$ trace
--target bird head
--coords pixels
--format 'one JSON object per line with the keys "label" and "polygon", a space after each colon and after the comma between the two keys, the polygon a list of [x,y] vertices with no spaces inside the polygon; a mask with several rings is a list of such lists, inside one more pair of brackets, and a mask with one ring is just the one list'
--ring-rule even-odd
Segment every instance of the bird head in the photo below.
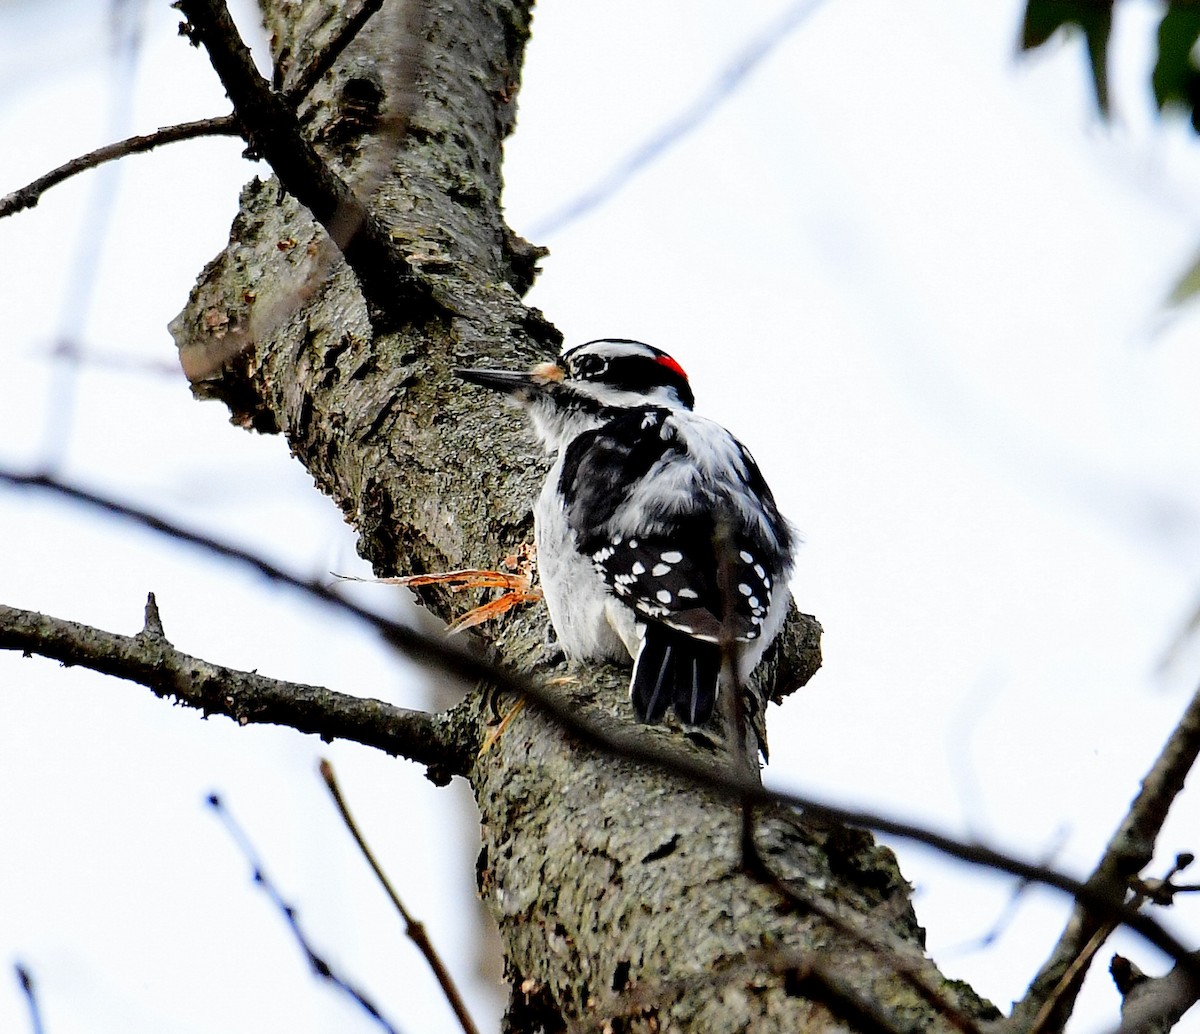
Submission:
{"label": "bird head", "polygon": [[621,339],[600,339],[565,350],[558,361],[539,364],[527,372],[486,369],[456,369],[456,376],[471,383],[504,393],[526,410],[541,440],[552,452],[587,428],[601,425],[617,411],[646,407],[690,410],[695,402],[688,379],[680,365],[665,352],[640,342]]}

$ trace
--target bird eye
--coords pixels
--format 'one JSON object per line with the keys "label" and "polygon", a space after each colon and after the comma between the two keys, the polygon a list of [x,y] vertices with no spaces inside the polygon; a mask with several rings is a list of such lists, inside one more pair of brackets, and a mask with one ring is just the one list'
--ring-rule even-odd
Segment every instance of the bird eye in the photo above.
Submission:
{"label": "bird eye", "polygon": [[578,379],[594,379],[600,377],[607,371],[610,362],[604,357],[593,354],[579,356],[572,362],[572,371]]}

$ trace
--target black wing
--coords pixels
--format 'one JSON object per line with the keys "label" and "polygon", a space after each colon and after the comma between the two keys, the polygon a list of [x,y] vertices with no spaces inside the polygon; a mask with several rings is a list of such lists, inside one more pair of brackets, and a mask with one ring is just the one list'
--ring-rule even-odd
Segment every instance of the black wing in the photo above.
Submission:
{"label": "black wing", "polygon": [[[610,526],[625,489],[650,475],[654,468],[686,453],[686,445],[676,434],[667,410],[649,407],[625,412],[600,429],[579,435],[568,447],[559,484],[569,521],[577,536],[580,550],[589,557],[614,594],[644,617],[713,643],[719,641],[724,615],[736,640],[756,639],[769,608],[774,587],[769,576],[768,552],[779,549],[763,542],[757,528],[740,524],[732,508],[723,501],[719,486],[702,486],[679,513],[655,514],[649,533],[633,536],[613,531]],[[752,459],[742,450],[753,489],[773,512],[775,504]]]}

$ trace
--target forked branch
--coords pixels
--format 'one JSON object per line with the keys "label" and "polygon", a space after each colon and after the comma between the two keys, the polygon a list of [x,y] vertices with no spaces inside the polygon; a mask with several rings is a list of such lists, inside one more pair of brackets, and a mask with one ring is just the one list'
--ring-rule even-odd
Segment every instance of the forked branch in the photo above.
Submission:
{"label": "forked branch", "polygon": [[[12,607],[0,606],[0,648],[36,653],[144,684],[161,696],[243,722],[273,722],[328,737],[351,739],[429,765],[434,779],[467,771],[473,744],[459,743],[451,732],[453,719],[404,709],[375,700],[363,700],[316,687],[288,683],[214,665],[183,654],[155,634],[152,617],[140,636],[126,637]],[[804,810],[812,816],[925,844],[951,857],[1054,888],[1075,897],[1086,911],[1126,926],[1182,964],[1184,970],[1200,980],[1200,967],[1191,951],[1153,919],[1071,877],[979,844],[967,843],[920,826],[872,813],[834,806],[795,794],[766,789],[755,781],[662,751],[662,745],[633,730],[613,732],[588,718],[549,689],[519,675],[492,668],[490,681],[503,689],[523,694],[589,747],[684,778],[726,800]],[[485,662],[463,659],[450,670],[487,670]],[[428,659],[437,664],[438,656],[431,652]]]}
{"label": "forked branch", "polygon": [[465,771],[472,749],[453,738],[449,719],[311,685],[293,683],[214,664],[176,650],[163,633],[153,593],[147,601],[145,628],[135,636],[125,636],[27,610],[0,605],[0,648],[53,658],[68,666],[81,666],[146,686],[158,696],[201,710],[205,715],[222,714],[242,724],[259,723],[283,725],[330,740],[336,738],[355,741],[429,766],[436,781],[448,781],[449,776]]}
{"label": "forked branch", "polygon": [[[1200,692],[1199,688],[1143,781],[1141,789],[1086,884],[1091,899],[1128,909],[1132,881],[1153,858],[1156,841],[1173,803],[1200,753]],[[1041,968],[1022,1001],[1015,1006],[1013,1016],[1016,1029],[1030,1029],[1034,1024],[1044,1031],[1059,1030],[1071,1012],[1088,967],[1077,963],[1082,958],[1095,954],[1111,930],[1111,910],[1097,909],[1089,900],[1078,898],[1079,903],[1047,962]],[[1192,977],[1198,976],[1195,959],[1188,954],[1171,953]]]}
{"label": "forked branch", "polygon": [[259,73],[222,0],[177,0],[175,5],[188,19],[184,31],[198,45],[203,45],[235,109],[235,113],[250,145],[270,164],[285,189],[307,207],[317,221],[321,223],[356,274],[371,311],[397,321],[411,320],[417,313],[436,309],[427,282],[418,276],[393,242],[386,228],[343,179],[325,162],[305,135],[295,112],[283,94],[275,91]]}

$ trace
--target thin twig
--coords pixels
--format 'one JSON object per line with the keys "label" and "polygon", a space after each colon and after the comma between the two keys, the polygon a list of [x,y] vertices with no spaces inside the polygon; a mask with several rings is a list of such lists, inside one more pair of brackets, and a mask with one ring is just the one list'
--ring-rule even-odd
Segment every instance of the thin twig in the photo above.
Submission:
{"label": "thin twig", "polygon": [[1051,993],[1044,1001],[1027,1034],[1041,1034],[1072,985],[1090,965],[1100,948],[1115,929],[1117,924],[1109,921],[1097,929],[1092,937],[1070,964]]}
{"label": "thin twig", "polygon": [[131,375],[178,379],[181,373],[178,361],[142,359],[130,353],[93,348],[78,340],[66,342],[61,340],[49,351],[42,348],[29,351],[33,360],[49,362],[68,362],[78,367],[115,372],[124,375]]}
{"label": "thin twig", "polygon": [[[733,745],[730,754],[730,763],[746,777],[761,782],[757,761],[759,748],[757,738],[752,742],[745,697],[747,688],[743,683],[740,672],[741,649],[735,625],[737,593],[735,567],[734,516],[724,508],[714,519],[712,539],[720,610],[718,616],[720,623],[719,633],[720,667],[719,682],[730,695],[728,706],[723,709],[730,724],[729,740]],[[753,875],[767,869],[754,842],[755,806],[748,800],[743,800],[740,807],[742,868]]]}
{"label": "thin twig", "polygon": [[[1100,916],[1115,919],[1176,960],[1200,979],[1200,966],[1191,959],[1189,950],[1154,920],[1110,899],[1078,880],[1041,865],[1029,863],[979,843],[966,843],[920,826],[868,812],[844,808],[791,793],[768,790],[749,780],[740,779],[680,755],[664,753],[662,744],[630,728],[614,734],[588,718],[548,689],[520,676],[466,658],[463,665],[489,672],[482,678],[505,691],[522,694],[590,749],[595,749],[626,760],[656,768],[709,791],[724,800],[796,809],[826,820],[870,830],[925,845],[951,857],[1056,889],[1073,897]],[[106,672],[111,665],[73,654],[65,655],[59,644],[40,641],[37,636],[24,637],[15,643],[4,639],[9,615],[30,613],[7,607],[0,611],[0,647],[39,653]],[[309,701],[302,710],[311,722],[324,717],[320,698]],[[97,631],[80,625],[81,638]],[[372,706],[388,708],[375,701],[365,701]],[[322,731],[316,726],[301,731]],[[401,748],[393,751],[409,757]]]}
{"label": "thin twig", "polygon": [[494,680],[497,668],[471,656],[442,637],[427,635],[361,607],[317,581],[299,577],[248,551],[186,528],[139,508],[42,474],[21,474],[0,468],[0,484],[46,491],[140,525],[174,540],[192,545],[212,554],[248,567],[266,578],[343,612],[377,629],[389,643],[418,663],[424,663],[468,681]]}
{"label": "thin twig", "polygon": [[[1027,1025],[1042,1012],[1046,1001],[1054,1000],[1054,1012],[1044,1019],[1049,1027],[1059,1027],[1072,1008],[1081,986],[1085,970],[1071,968],[1099,932],[1115,918],[1114,912],[1096,908],[1092,901],[1120,902],[1122,910],[1137,910],[1125,902],[1131,881],[1152,859],[1156,841],[1174,800],[1200,754],[1200,693],[1198,689],[1143,781],[1142,786],[1093,873],[1086,882],[1091,900],[1081,899],[1048,960],[1042,966],[1023,999],[1015,1005],[1012,1016]],[[1186,968],[1197,965],[1187,954],[1169,953]],[[1063,984],[1063,975],[1073,971],[1072,979]],[[1191,974],[1200,979],[1200,968]]]}
{"label": "thin twig", "polygon": [[[144,153],[166,144],[210,136],[239,136],[243,132],[233,113],[164,127],[146,135],[136,135],[101,147],[70,160],[0,199],[0,218],[34,207],[47,190],[80,173],[129,155]],[[372,16],[382,6],[383,0],[364,0],[358,10],[347,19],[336,35],[297,77],[296,81],[284,93],[285,100],[293,107],[303,100]]]}
{"label": "thin twig", "polygon": [[916,1029],[912,1021],[903,1021],[899,1013],[886,1008],[884,1004],[861,991],[857,984],[858,973],[848,980],[838,974],[815,953],[811,953],[789,966],[782,958],[774,963],[776,969],[783,969],[787,993],[824,1004],[831,1014],[845,1021],[848,1027],[859,1034],[915,1034]]}
{"label": "thin twig", "polygon": [[[424,30],[426,7],[422,0],[408,0],[400,6],[403,24],[391,37],[383,65],[376,68],[388,84],[386,104],[372,114],[371,145],[356,162],[351,193],[342,200],[334,183],[335,204],[327,218],[293,187],[296,176],[303,187],[315,165],[297,164],[301,171],[274,168],[282,184],[311,209],[326,231],[326,237],[314,242],[301,262],[285,265],[272,299],[253,305],[236,327],[226,326],[218,336],[198,331],[191,339],[180,343],[179,361],[191,382],[212,378],[231,359],[256,345],[308,304],[326,282],[340,255],[357,271],[372,325],[377,331],[429,310],[433,303],[425,282],[413,280],[399,245],[375,223],[368,223],[372,213],[366,202],[392,173],[393,159],[406,135],[421,94],[417,86],[426,42]],[[314,153],[294,116],[294,110],[350,41],[360,32],[379,4],[369,0],[339,28],[330,42],[300,74],[297,86],[276,95],[292,121],[290,147],[311,158]],[[384,280],[370,280],[375,274],[370,253],[373,241],[392,252],[393,271],[404,289],[394,298]],[[244,69],[251,87],[241,95],[244,106],[272,101],[270,93],[262,93],[266,81],[253,79],[254,68]],[[365,253],[357,239],[361,231],[368,233]],[[273,78],[280,79],[283,73],[277,63]],[[326,189],[317,181],[317,198]],[[358,268],[359,261],[369,263],[366,269]],[[253,133],[245,134],[253,146]]]}
{"label": "thin twig", "polygon": [[[727,800],[798,809],[829,820],[926,845],[950,857],[1058,890],[1075,898],[1083,908],[1104,919],[1116,920],[1179,962],[1199,980],[1200,968],[1188,948],[1158,923],[1089,882],[1085,883],[1043,865],[1027,862],[977,842],[969,843],[920,826],[866,811],[845,808],[792,793],[766,790],[757,781],[720,771],[685,756],[665,753],[659,740],[650,740],[631,726],[616,734],[590,719],[548,687],[452,648],[443,640],[423,635],[357,606],[316,583],[297,578],[267,562],[238,549],[175,526],[161,518],[40,475],[20,475],[0,470],[0,483],[46,490],[123,517],[246,565],[271,578],[339,608],[374,626],[399,648],[417,660],[464,679],[485,682],[505,692],[523,695],[588,747],[678,776]],[[1200,691],[1167,745],[1200,723]],[[33,641],[20,648],[53,656]]]}
{"label": "thin twig", "polygon": [[336,973],[325,959],[315,951],[299,925],[294,908],[287,903],[269,879],[255,850],[248,837],[216,794],[211,794],[206,801],[216,813],[252,867],[254,881],[260,886],[283,916],[289,928],[315,974],[328,981],[352,999],[389,1034],[398,1034],[397,1028],[387,1021],[366,995],[347,980]]}
{"label": "thin twig", "polygon": [[[1110,919],[1100,925],[1088,942],[1063,973],[1053,991],[1043,1004],[1027,1034],[1040,1034],[1047,1026],[1063,999],[1093,960],[1107,939],[1119,925]],[[1173,883],[1173,877],[1192,863],[1194,857],[1190,852],[1178,855],[1172,867],[1163,878],[1150,880],[1132,879],[1133,893],[1126,904],[1138,910],[1148,902],[1164,906],[1172,905],[1174,894],[1189,892],[1190,888]],[[1117,974],[1110,966],[1119,990],[1126,993]],[[1192,987],[1200,988],[1200,983],[1192,982]],[[1121,958],[1118,954],[1114,959],[1114,963]]]}
{"label": "thin twig", "polygon": [[147,152],[159,146],[185,140],[211,136],[238,136],[240,129],[234,116],[231,114],[163,127],[149,134],[134,136],[99,148],[69,161],[0,199],[0,218],[36,206],[45,191],[82,172],[129,155]]}
{"label": "thin twig", "polygon": [[30,1025],[32,1034],[43,1034],[44,1027],[32,977],[27,968],[22,963],[16,962],[15,967],[17,978],[26,999],[30,1015]]}
{"label": "thin twig", "polygon": [[372,313],[399,322],[412,320],[417,313],[440,310],[425,279],[418,275],[396,245],[385,226],[339,175],[329,166],[306,137],[290,104],[261,76],[223,0],[176,0],[175,5],[187,19],[186,33],[203,46],[232,103],[250,146],[269,163],[285,189],[307,208],[328,233],[356,275]]}
{"label": "thin twig", "polygon": [[759,854],[760,871],[768,875],[771,883],[780,894],[803,910],[816,915],[839,932],[884,961],[888,968],[938,1013],[964,1034],[981,1034],[981,1027],[925,979],[921,972],[895,949],[884,943],[882,937],[866,927],[866,923],[856,923],[818,896],[803,893],[774,870]]}
{"label": "thin twig", "polygon": [[460,993],[443,961],[431,941],[423,924],[409,913],[369,847],[350,812],[338,785],[332,766],[326,759],[321,759],[319,771],[329,790],[345,824],[377,878],[405,923],[405,932],[423,954],[465,1034],[479,1034],[478,1029],[471,1018]]}
{"label": "thin twig", "polygon": [[320,687],[274,679],[255,672],[240,671],[187,655],[146,627],[135,636],[126,636],[30,611],[0,605],[0,649],[40,654],[70,666],[80,666],[145,686],[158,696],[200,710],[204,715],[222,714],[241,724],[277,724],[325,738],[350,740],[429,766],[431,778],[440,783],[468,769],[475,745],[458,743],[446,718]]}
{"label": "thin twig", "polygon": [[836,806],[792,793],[765,789],[755,781],[663,750],[662,744],[631,728],[610,732],[543,687],[521,676],[497,670],[491,681],[507,691],[522,692],[544,712],[589,747],[629,761],[658,768],[709,791],[727,801],[792,808],[826,820],[870,830],[925,845],[954,858],[1002,872],[1073,895],[1085,908],[1115,919],[1182,964],[1200,980],[1200,968],[1188,948],[1156,921],[1097,891],[1094,887],[1044,866],[1026,862],[982,844],[965,842],[920,826],[873,813]]}
{"label": "thin twig", "polygon": [[610,168],[599,180],[536,224],[528,236],[535,240],[554,234],[608,201],[639,173],[704,124],[724,102],[731,98],[754,70],[801,24],[816,10],[822,0],[799,0],[763,30],[726,66],[691,104]]}

